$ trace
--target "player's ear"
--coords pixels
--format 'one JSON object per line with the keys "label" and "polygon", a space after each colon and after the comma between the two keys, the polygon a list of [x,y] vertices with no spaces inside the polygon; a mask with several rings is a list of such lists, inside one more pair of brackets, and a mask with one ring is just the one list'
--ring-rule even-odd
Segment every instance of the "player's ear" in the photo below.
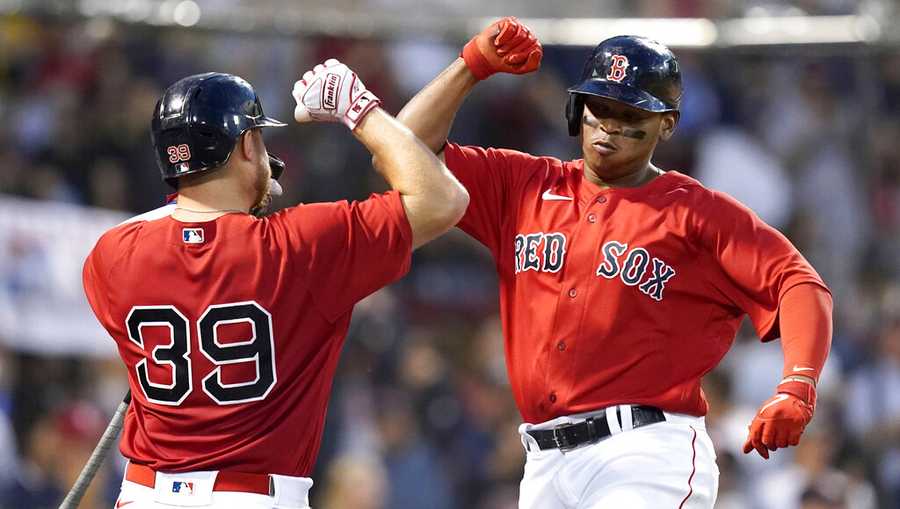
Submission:
{"label": "player's ear", "polygon": [[661,122],[660,137],[661,140],[665,141],[671,138],[674,133],[676,126],[680,117],[680,112],[676,111],[668,112],[662,114]]}
{"label": "player's ear", "polygon": [[249,129],[243,133],[239,139],[237,150],[239,149],[241,153],[241,157],[249,161],[254,161],[257,156],[258,149],[255,130],[253,129]]}

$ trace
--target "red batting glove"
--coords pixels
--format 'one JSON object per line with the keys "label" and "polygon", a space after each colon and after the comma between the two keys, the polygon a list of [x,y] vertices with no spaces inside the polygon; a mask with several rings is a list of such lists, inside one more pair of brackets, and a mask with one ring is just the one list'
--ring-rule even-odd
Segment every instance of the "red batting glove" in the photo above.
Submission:
{"label": "red batting glove", "polygon": [[790,379],[786,379],[778,385],[776,395],[763,404],[749,427],[749,436],[742,449],[745,454],[755,449],[765,459],[769,459],[769,452],[789,446],[796,446],[804,429],[811,419],[815,408],[816,392],[812,383]]}
{"label": "red batting glove", "polygon": [[467,43],[461,53],[466,65],[478,80],[482,80],[495,73],[525,74],[539,69],[543,53],[541,44],[528,28],[514,17],[507,17],[491,24]]}

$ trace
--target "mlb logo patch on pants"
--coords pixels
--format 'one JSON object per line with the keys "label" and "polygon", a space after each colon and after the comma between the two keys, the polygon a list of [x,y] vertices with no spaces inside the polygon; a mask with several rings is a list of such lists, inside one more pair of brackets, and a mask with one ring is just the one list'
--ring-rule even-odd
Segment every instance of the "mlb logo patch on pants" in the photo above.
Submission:
{"label": "mlb logo patch on pants", "polygon": [[193,494],[194,486],[194,482],[176,481],[172,481],[172,493],[176,493],[180,494],[191,495]]}
{"label": "mlb logo patch on pants", "polygon": [[156,473],[155,501],[158,503],[184,507],[200,506],[209,505],[212,501],[212,494],[217,472],[193,472],[184,474]]}

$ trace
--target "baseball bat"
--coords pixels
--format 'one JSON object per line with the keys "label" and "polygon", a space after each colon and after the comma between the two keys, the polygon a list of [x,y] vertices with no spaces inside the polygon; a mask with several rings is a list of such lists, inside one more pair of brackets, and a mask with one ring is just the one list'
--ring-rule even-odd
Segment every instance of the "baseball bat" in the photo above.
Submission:
{"label": "baseball bat", "polygon": [[131,400],[131,394],[129,390],[116,410],[111,420],[87,462],[67,495],[60,505],[58,509],[76,509],[80,503],[92,480],[119,434],[123,425],[124,417]]}

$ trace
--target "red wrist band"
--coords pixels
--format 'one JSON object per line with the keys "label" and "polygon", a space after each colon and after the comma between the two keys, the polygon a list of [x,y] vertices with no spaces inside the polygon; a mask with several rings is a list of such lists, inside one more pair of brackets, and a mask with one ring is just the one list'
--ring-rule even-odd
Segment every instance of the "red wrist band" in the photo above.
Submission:
{"label": "red wrist band", "polygon": [[464,47],[461,54],[467,66],[475,77],[479,80],[483,80],[491,75],[495,72],[491,65],[478,48],[474,39],[467,43]]}

